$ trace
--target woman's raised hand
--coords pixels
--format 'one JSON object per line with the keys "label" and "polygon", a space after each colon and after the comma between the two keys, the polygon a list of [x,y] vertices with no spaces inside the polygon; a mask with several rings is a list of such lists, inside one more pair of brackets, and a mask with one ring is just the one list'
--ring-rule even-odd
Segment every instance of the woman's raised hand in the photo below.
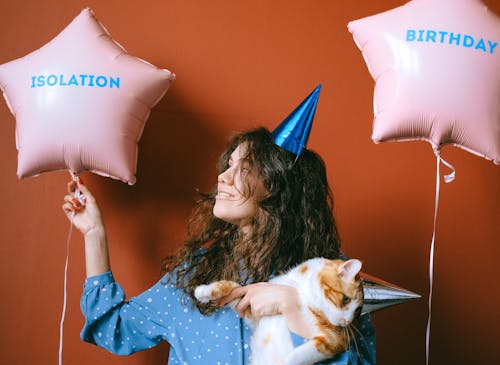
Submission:
{"label": "woman's raised hand", "polygon": [[[64,197],[64,201],[62,208],[68,218],[81,233],[85,236],[92,233],[104,234],[104,226],[101,214],[98,206],[94,197],[79,178],[77,182],[73,181],[68,184],[68,192],[69,194]],[[85,205],[78,199],[74,197],[74,191],[78,188],[85,198]]]}
{"label": "woman's raised hand", "polygon": [[[111,270],[110,265],[106,234],[102,217],[98,206],[94,197],[82,182],[80,178],[78,182],[69,182],[68,189],[69,194],[64,197],[64,202],[62,208],[68,218],[79,231],[84,235],[85,243],[86,271],[88,277],[101,274]],[[84,204],[78,199],[74,197],[74,191],[78,188],[83,195],[85,203]]]}

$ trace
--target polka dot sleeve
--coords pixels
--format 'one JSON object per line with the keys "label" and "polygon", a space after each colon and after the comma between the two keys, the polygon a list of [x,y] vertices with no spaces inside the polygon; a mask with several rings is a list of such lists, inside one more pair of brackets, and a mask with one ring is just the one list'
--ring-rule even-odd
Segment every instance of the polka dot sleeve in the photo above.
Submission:
{"label": "polka dot sleeve", "polygon": [[132,298],[127,302],[125,298],[125,293],[119,284],[115,282],[112,272],[87,278],[84,285],[84,290],[81,301],[81,310],[86,319],[84,327],[81,333],[81,338],[85,341],[96,345],[116,354],[126,355],[155,346],[167,337],[166,327],[170,327],[172,317],[178,309],[179,303],[173,295],[170,285],[163,285],[161,281],[151,288],[138,296]]}

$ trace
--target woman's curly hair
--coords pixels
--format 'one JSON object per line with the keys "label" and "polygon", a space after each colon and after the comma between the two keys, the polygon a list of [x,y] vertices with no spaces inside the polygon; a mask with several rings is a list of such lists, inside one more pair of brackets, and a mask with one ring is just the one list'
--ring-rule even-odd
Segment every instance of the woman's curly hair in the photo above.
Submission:
{"label": "woman's curly hair", "polygon": [[[275,144],[271,133],[266,128],[259,128],[235,136],[219,161],[219,173],[227,169],[231,153],[240,145],[245,146],[245,162],[263,183],[267,194],[260,200],[248,234],[243,234],[239,227],[219,219],[212,214],[217,188],[210,194],[202,194],[193,211],[188,223],[187,238],[178,255],[164,260],[162,267],[162,273],[175,271],[175,275],[168,276],[168,280],[191,297],[200,311],[205,314],[213,312],[214,308],[200,303],[195,300],[193,293],[196,286],[220,280],[232,280],[244,285],[253,282],[266,281],[272,276],[287,270],[308,259],[316,257],[338,258],[340,253],[340,241],[333,215],[333,197],[328,184],[324,162],[319,155],[307,149],[298,157]],[[252,193],[252,184],[247,181],[248,198]]]}

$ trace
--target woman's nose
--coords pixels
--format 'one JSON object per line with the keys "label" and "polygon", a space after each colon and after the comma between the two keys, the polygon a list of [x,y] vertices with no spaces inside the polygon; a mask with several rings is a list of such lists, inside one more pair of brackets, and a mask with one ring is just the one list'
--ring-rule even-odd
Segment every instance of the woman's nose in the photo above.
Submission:
{"label": "woman's nose", "polygon": [[226,184],[232,184],[233,182],[234,172],[233,172],[231,167],[230,167],[218,175],[218,182],[222,182]]}

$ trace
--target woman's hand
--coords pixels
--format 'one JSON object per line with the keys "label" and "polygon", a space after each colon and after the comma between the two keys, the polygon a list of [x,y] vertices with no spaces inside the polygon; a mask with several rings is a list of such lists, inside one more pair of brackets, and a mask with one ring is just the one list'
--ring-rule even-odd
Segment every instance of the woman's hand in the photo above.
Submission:
{"label": "woman's hand", "polygon": [[[84,236],[85,242],[86,272],[88,277],[101,274],[110,271],[110,264],[106,233],[102,217],[95,199],[89,190],[83,184],[79,178],[79,182],[69,182],[67,191],[71,194],[65,196],[62,208],[67,217]],[[86,199],[84,205],[72,195],[77,187]]]}
{"label": "woman's hand", "polygon": [[249,309],[252,317],[257,319],[263,316],[267,316],[279,314],[289,311],[291,306],[300,306],[295,288],[288,286],[262,282],[236,288],[226,297],[216,304],[222,306],[238,298],[241,298],[235,309],[240,317],[243,318]]}
{"label": "woman's hand", "polygon": [[249,314],[253,319],[258,319],[264,316],[268,316],[280,314],[284,316],[287,322],[288,328],[292,331],[305,338],[311,338],[311,332],[302,315],[301,303],[295,288],[287,285],[274,284],[263,282],[236,288],[229,295],[215,304],[222,306],[236,299],[241,298],[235,309],[240,317],[242,318]]}
{"label": "woman's hand", "polygon": [[[75,226],[84,236],[88,234],[95,233],[104,234],[104,226],[101,214],[99,208],[93,195],[79,179],[78,183],[73,181],[68,184],[68,191],[70,194],[65,196],[62,208],[67,217],[72,221]],[[77,187],[79,189],[85,198],[85,206],[77,199],[73,195]]]}

